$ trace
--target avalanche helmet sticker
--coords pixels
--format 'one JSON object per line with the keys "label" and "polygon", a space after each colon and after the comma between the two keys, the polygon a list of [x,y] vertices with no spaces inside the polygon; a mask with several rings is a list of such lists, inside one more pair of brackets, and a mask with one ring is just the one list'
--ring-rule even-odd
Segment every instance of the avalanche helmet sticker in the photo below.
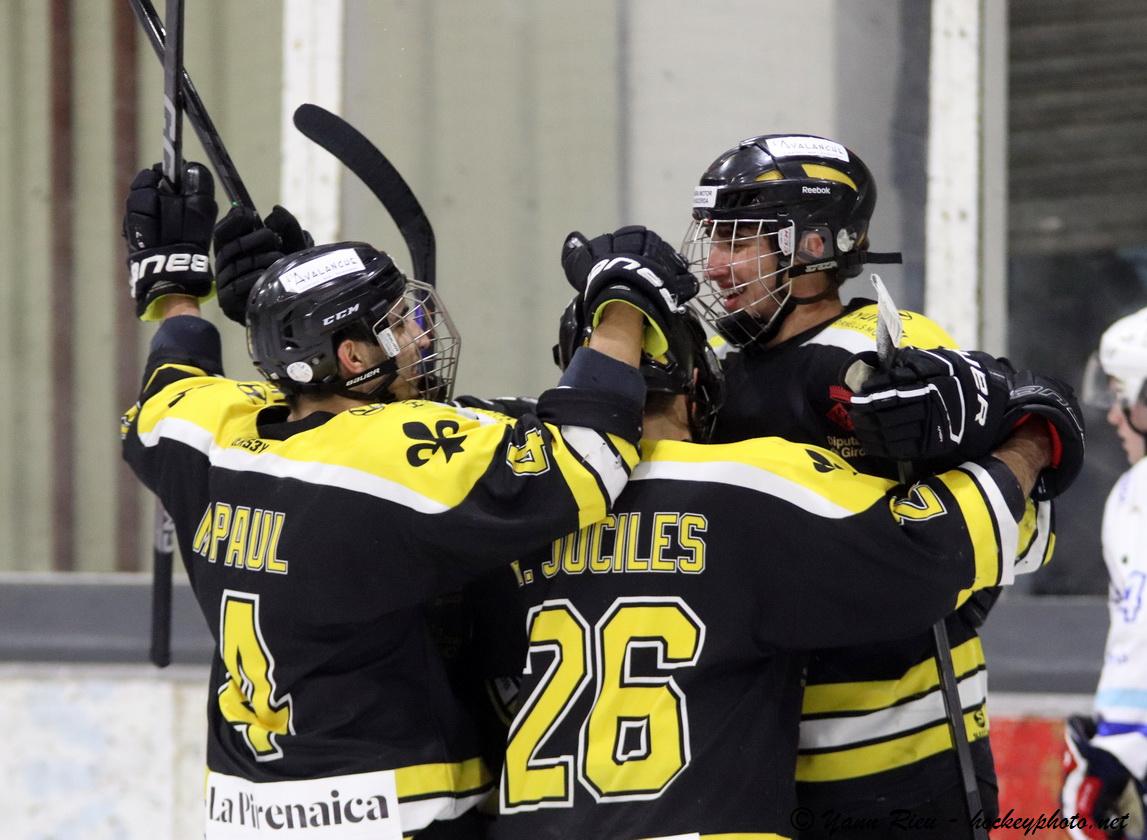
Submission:
{"label": "avalanche helmet sticker", "polygon": [[352,273],[364,271],[364,266],[357,252],[352,247],[323,254],[305,262],[280,275],[280,281],[284,289],[291,293],[298,294],[329,280]]}
{"label": "avalanche helmet sticker", "polygon": [[847,149],[838,143],[822,138],[806,136],[771,137],[765,141],[768,151],[774,158],[810,156],[828,157],[848,162],[849,158]]}

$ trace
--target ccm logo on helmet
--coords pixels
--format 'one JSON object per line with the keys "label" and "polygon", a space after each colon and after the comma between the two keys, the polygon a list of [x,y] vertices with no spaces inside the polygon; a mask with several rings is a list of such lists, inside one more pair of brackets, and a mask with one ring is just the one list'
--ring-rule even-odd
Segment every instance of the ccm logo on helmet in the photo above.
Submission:
{"label": "ccm logo on helmet", "polygon": [[322,320],[322,324],[326,326],[341,320],[359,311],[361,304],[356,302],[356,304],[348,308],[326,317]]}
{"label": "ccm logo on helmet", "polygon": [[185,272],[208,273],[210,269],[207,255],[203,254],[179,253],[161,254],[151,256],[132,262],[131,267],[132,281],[135,282],[147,276],[149,270],[154,274],[166,272]]}

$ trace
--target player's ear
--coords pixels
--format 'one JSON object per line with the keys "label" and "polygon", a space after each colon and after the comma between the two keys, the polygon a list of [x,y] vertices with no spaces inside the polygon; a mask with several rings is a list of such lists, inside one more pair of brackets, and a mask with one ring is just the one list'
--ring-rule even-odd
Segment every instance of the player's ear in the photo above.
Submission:
{"label": "player's ear", "polygon": [[367,356],[364,344],[349,338],[344,338],[339,343],[336,352],[340,368],[349,376],[364,372],[370,367],[370,362]]}

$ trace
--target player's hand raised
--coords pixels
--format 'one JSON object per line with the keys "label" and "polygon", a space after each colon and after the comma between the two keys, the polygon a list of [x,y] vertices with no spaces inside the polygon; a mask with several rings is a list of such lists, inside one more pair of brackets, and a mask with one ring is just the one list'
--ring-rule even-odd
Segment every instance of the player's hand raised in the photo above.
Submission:
{"label": "player's hand raised", "polygon": [[122,232],[127,245],[131,295],[136,303],[136,315],[143,320],[159,319],[158,301],[168,295],[183,295],[203,300],[211,295],[212,278],[208,252],[212,229],[217,213],[212,176],[207,168],[198,163],[188,162],[184,168],[178,192],[163,175],[160,163],[138,173],[131,185],[126,204]]}
{"label": "player's hand raised", "polygon": [[245,324],[247,303],[252,287],[266,269],[283,256],[313,246],[313,238],[301,226],[294,215],[280,205],[275,205],[266,219],[261,221],[256,213],[249,208],[238,206],[231,209],[215,228],[214,243],[219,305],[227,317],[241,324]]}
{"label": "player's hand raised", "polygon": [[562,266],[569,282],[581,295],[586,324],[596,325],[605,306],[614,302],[623,302],[641,311],[647,320],[643,348],[649,355],[658,356],[666,351],[669,319],[683,311],[683,304],[697,294],[698,286],[683,257],[654,232],[642,226],[627,226],[589,240],[577,231],[567,236],[562,253]]}

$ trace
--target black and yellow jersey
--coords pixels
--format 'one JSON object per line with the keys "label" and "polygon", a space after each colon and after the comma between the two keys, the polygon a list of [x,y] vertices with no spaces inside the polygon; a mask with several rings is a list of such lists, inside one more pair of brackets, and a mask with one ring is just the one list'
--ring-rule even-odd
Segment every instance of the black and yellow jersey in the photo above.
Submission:
{"label": "black and yellow jersey", "polygon": [[843,459],[826,449],[769,438],[719,446],[666,441],[643,443],[643,457],[610,515],[522,561],[517,570],[526,607],[529,651],[522,679],[520,708],[511,726],[499,788],[500,808],[492,835],[500,840],[679,837],[776,839],[790,837],[804,650],[848,642],[876,642],[922,631],[952,609],[962,588],[994,586],[1011,573],[1024,502],[1017,482],[1002,463],[988,457],[906,488],[887,479],[859,474]]}
{"label": "black and yellow jersey", "polygon": [[[546,393],[534,413],[516,421],[499,414],[416,400],[372,405],[290,421],[281,393],[266,383],[222,379],[210,324],[197,318],[167,320],[156,335],[141,400],[124,418],[124,457],[172,516],[188,577],[216,643],[208,708],[207,837],[224,828],[316,828],[352,822],[374,823],[380,837],[410,836],[434,820],[456,817],[489,791],[493,781],[480,760],[471,722],[452,694],[422,617],[423,601],[604,516],[635,462],[641,399],[573,386]],[[596,414],[619,434],[600,433],[582,423]]]}
{"label": "black and yellow jersey", "polygon": [[[884,802],[883,812],[921,802],[960,782],[936,672],[932,634],[926,632],[896,641],[814,652],[809,658],[797,771],[800,803],[819,812],[829,808],[844,812]],[[892,477],[896,465],[865,455],[843,406],[831,397],[830,388],[840,383],[843,368],[854,353],[875,350],[877,307],[868,300],[850,301],[842,315],[771,348],[752,346],[726,355],[727,398],[717,423],[715,438],[719,443],[767,434],[830,448],[859,470]],[[988,738],[987,689],[983,650],[975,628],[955,613],[946,621],[978,778],[994,786],[995,774]],[[1051,505],[1027,503],[1014,573],[1031,572],[1049,560],[1054,543]],[[953,339],[938,325],[919,313],[901,312],[905,344],[920,347],[954,347]],[[762,547],[745,541],[745,551],[760,551]]]}

